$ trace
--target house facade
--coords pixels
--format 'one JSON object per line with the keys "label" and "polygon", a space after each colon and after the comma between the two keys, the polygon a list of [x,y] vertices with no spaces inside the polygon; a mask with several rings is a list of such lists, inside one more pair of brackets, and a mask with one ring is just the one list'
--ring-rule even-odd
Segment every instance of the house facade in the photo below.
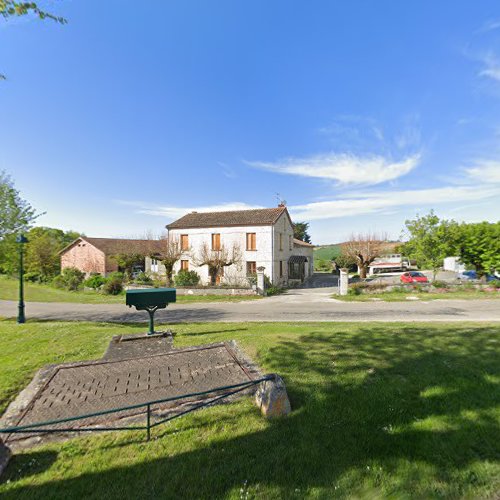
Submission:
{"label": "house facade", "polygon": [[[292,222],[285,206],[275,208],[220,212],[201,213],[193,212],[167,225],[168,237],[180,242],[183,254],[174,267],[174,274],[183,269],[196,271],[200,275],[202,284],[210,284],[209,269],[207,265],[199,265],[203,246],[212,251],[223,249],[231,253],[233,248],[237,248],[241,258],[233,264],[223,268],[223,275],[218,277],[218,282],[231,286],[248,286],[249,279],[255,276],[257,268],[261,267],[274,285],[285,285],[302,281],[312,274],[313,266],[313,245],[294,239]],[[157,260],[146,258],[146,271],[164,274],[164,268]]]}
{"label": "house facade", "polygon": [[122,253],[131,253],[146,254],[152,243],[146,240],[102,238],[95,238],[82,236],[77,239],[60,251],[61,265],[61,269],[73,267],[78,269],[88,275],[92,273],[98,273],[105,276],[112,272],[119,270],[118,265],[113,256]]}

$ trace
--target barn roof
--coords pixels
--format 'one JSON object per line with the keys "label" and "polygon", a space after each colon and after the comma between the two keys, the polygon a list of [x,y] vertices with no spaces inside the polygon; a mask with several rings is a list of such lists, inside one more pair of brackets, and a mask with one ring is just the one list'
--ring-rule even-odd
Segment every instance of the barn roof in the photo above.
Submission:
{"label": "barn roof", "polygon": [[106,255],[113,255],[123,253],[129,253],[148,254],[158,243],[154,240],[125,239],[119,238],[98,238],[82,236],[75,240],[58,253],[61,254],[68,250],[80,241],[86,242],[100,250]]}

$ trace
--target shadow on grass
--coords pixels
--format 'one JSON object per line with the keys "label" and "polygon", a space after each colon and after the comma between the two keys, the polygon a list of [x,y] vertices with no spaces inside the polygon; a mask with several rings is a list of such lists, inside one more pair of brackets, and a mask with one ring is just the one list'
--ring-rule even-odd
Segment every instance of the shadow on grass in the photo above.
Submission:
{"label": "shadow on grass", "polygon": [[[281,342],[267,351],[261,362],[268,370],[282,374],[286,381],[294,410],[289,417],[271,422],[264,430],[228,439],[216,439],[200,449],[108,470],[16,489],[11,493],[14,498],[61,498],[71,496],[118,498],[137,498],[149,495],[180,498],[221,497],[238,490],[244,484],[277,491],[275,496],[287,498],[314,488],[325,488],[331,494],[336,483],[347,476],[353,488],[368,487],[386,494],[429,496],[460,496],[474,491],[483,481],[471,467],[478,462],[497,463],[500,459],[500,429],[498,420],[500,361],[498,328],[489,327],[428,329],[423,326],[385,330],[383,326],[365,327],[354,333],[332,326],[332,333],[317,332]],[[375,462],[382,473],[367,472]]]}

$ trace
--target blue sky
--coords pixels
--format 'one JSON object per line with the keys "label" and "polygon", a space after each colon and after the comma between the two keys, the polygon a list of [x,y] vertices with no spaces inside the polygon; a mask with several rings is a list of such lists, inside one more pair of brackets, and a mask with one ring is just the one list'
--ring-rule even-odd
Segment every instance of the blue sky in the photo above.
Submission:
{"label": "blue sky", "polygon": [[189,1],[64,0],[42,4],[69,21],[63,26],[27,18],[0,22],[0,69],[9,79],[0,83],[0,168],[9,171],[23,195],[44,214],[39,224],[83,231],[89,236],[139,236],[148,231],[160,233],[165,224],[188,211],[275,206],[278,194],[287,201],[293,219],[309,221],[314,244],[344,241],[352,232],[379,231],[397,239],[406,219],[434,208],[440,216],[468,221],[499,220],[500,208],[500,4],[496,1],[343,1]]}

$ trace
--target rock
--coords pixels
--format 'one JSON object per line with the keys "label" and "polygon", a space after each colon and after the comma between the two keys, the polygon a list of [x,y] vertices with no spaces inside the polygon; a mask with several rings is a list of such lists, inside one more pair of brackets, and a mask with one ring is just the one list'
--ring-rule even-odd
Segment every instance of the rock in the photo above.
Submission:
{"label": "rock", "polygon": [[272,374],[272,379],[261,383],[258,388],[256,394],[256,404],[261,410],[262,414],[268,418],[273,418],[288,415],[291,411],[291,407],[284,382],[280,376],[276,374]]}
{"label": "rock", "polygon": [[10,459],[11,455],[11,451],[9,447],[3,443],[2,439],[0,437],[0,476],[1,476],[7,465]]}

